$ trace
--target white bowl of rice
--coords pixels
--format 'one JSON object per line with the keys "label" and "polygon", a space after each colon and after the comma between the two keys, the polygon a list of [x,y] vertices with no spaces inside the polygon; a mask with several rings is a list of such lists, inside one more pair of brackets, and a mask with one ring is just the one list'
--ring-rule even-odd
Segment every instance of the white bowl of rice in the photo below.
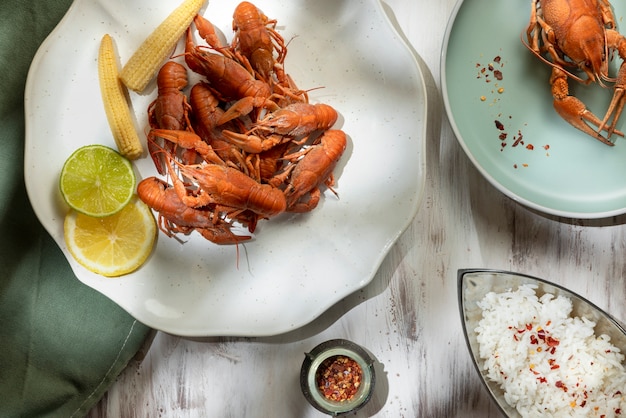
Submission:
{"label": "white bowl of rice", "polygon": [[626,331],[615,319],[584,298],[556,284],[526,275],[496,270],[465,269],[458,272],[459,305],[467,344],[477,370],[489,392],[503,413],[510,417],[613,417],[626,416]]}

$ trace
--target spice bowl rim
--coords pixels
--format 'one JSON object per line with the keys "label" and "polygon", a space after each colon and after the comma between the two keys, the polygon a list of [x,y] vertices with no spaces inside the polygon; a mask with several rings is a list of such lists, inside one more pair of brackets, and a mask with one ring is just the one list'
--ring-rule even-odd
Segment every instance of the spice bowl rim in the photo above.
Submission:
{"label": "spice bowl rim", "polygon": [[[371,398],[375,384],[375,373],[371,356],[360,346],[348,340],[342,339],[334,339],[320,343],[309,352],[305,353],[305,358],[302,364],[300,378],[301,389],[308,402],[318,410],[327,414],[336,416],[356,411],[365,405]],[[316,383],[316,376],[319,368],[324,361],[335,356],[345,356],[355,361],[361,369],[362,373],[361,383],[355,395],[350,400],[342,401],[333,401],[326,398],[318,389]]]}

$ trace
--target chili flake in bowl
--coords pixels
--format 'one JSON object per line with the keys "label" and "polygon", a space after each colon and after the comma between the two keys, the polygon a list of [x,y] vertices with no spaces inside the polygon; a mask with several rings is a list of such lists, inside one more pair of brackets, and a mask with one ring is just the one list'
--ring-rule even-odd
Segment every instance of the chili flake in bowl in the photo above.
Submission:
{"label": "chili flake in bowl", "polygon": [[315,347],[310,353],[306,353],[301,369],[300,382],[303,393],[308,402],[317,409],[327,414],[335,416],[356,411],[366,404],[371,397],[375,381],[375,376],[372,359],[364,349],[348,340],[336,339],[327,341]]}
{"label": "chili flake in bowl", "polygon": [[316,375],[316,383],[318,388],[328,400],[341,402],[351,400],[358,391],[361,381],[363,372],[358,363],[350,357],[338,355],[326,359],[317,370]]}

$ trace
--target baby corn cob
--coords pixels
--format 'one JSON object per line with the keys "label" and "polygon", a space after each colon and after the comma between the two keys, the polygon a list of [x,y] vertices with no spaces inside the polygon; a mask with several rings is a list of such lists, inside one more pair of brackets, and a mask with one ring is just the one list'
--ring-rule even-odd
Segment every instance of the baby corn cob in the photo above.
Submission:
{"label": "baby corn cob", "polygon": [[156,75],[160,66],[164,62],[204,3],[205,0],[184,0],[182,4],[175,9],[143,42],[123,67],[120,76],[124,84],[129,88],[137,92],[143,91],[152,78]]}
{"label": "baby corn cob", "polygon": [[140,141],[131,115],[131,111],[127,96],[127,90],[120,80],[118,63],[111,35],[105,34],[101,41],[98,57],[98,72],[100,88],[106,115],[110,128],[119,151],[125,157],[132,160],[137,159],[143,152],[143,148]]}

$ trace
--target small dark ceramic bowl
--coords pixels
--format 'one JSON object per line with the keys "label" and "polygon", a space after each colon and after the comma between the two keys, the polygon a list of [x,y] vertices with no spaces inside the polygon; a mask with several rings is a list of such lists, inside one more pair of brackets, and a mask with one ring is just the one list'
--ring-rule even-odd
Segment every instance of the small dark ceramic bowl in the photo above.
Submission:
{"label": "small dark ceramic bowl", "polygon": [[[327,341],[318,345],[310,352],[305,354],[305,358],[301,367],[300,380],[301,389],[308,402],[318,410],[329,415],[336,416],[354,412],[364,406],[371,398],[375,383],[375,374],[372,359],[364,349],[356,344],[347,340],[336,339]],[[334,401],[329,399],[318,389],[316,375],[325,360],[331,359],[337,356],[343,356],[355,361],[361,370],[361,382],[355,394],[345,401]]]}

